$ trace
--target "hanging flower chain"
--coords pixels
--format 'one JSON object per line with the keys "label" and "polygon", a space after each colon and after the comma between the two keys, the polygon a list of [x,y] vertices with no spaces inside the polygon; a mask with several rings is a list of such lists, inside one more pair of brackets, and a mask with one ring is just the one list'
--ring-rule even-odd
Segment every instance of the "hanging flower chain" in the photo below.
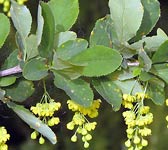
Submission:
{"label": "hanging flower chain", "polygon": [[[59,124],[60,120],[59,117],[56,117],[54,116],[55,112],[59,110],[61,106],[61,103],[59,102],[55,102],[53,98],[52,100],[51,98],[46,90],[45,85],[44,83],[44,93],[40,102],[41,103],[37,103],[36,106],[32,106],[30,109],[33,113],[34,114],[39,117],[39,119],[43,121],[46,124],[50,126],[53,126]],[[36,139],[39,134],[37,131],[33,131],[31,135],[31,139]],[[45,140],[42,136],[42,134],[39,139],[39,143],[42,144],[44,144]]]}
{"label": "hanging flower chain", "polygon": [[149,98],[148,95],[147,95],[143,93],[137,93],[135,96],[126,94],[123,95],[123,100],[122,104],[125,108],[130,109],[123,112],[123,116],[125,121],[125,123],[127,126],[127,131],[126,129],[128,139],[125,143],[125,145],[128,149],[129,150],[140,150],[148,145],[148,141],[145,138],[146,136],[151,135],[151,129],[150,129],[146,126],[150,124],[153,122],[153,114],[149,112],[150,108],[149,106],[144,106],[144,100]]}
{"label": "hanging flower chain", "polygon": [[9,141],[10,135],[6,132],[8,131],[4,128],[6,127],[1,126],[3,127],[0,127],[0,150],[8,150],[8,145],[6,143],[8,139]]}
{"label": "hanging flower chain", "polygon": [[89,132],[95,129],[95,128],[97,124],[96,122],[89,122],[87,118],[85,117],[87,116],[91,118],[94,118],[98,116],[98,109],[100,106],[100,104],[101,100],[94,100],[91,106],[87,108],[84,107],[78,104],[71,100],[68,100],[67,102],[68,104],[68,108],[74,112],[75,112],[74,117],[73,115],[72,121],[67,124],[67,129],[72,130],[74,130],[75,126],[77,126],[76,131],[72,137],[71,138],[72,143],[77,141],[77,134],[83,135],[82,136],[82,140],[84,143],[84,148],[88,148],[89,146],[89,142],[92,138],[92,136]]}

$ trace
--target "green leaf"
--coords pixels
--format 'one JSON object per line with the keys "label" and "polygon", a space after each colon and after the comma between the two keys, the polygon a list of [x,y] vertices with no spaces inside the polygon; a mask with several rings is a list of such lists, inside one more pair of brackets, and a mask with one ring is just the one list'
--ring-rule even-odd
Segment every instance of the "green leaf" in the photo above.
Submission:
{"label": "green leaf", "polygon": [[168,61],[168,40],[164,42],[158,49],[154,54],[152,58],[153,63],[159,63]]}
{"label": "green leaf", "polygon": [[17,49],[12,52],[10,54],[5,61],[2,67],[0,68],[2,69],[6,69],[11,68],[18,65],[19,63],[19,61],[17,57],[19,52],[18,51]]}
{"label": "green leaf", "polygon": [[168,38],[166,34],[160,29],[157,30],[157,35],[150,37],[146,37],[139,41],[131,45],[131,48],[138,49],[140,49],[144,47],[144,50],[148,52],[155,51],[159,48],[161,44],[165,42],[167,39],[168,41]]}
{"label": "green leaf", "polygon": [[131,41],[137,41],[141,39],[143,37],[141,36],[147,35],[150,31],[151,33],[151,31],[156,24],[160,16],[160,5],[158,1],[156,0],[141,0],[141,2],[144,8],[144,13],[141,25],[136,35]]}
{"label": "green leaf", "polygon": [[0,88],[0,100],[3,100],[5,95],[5,91]]}
{"label": "green leaf", "polygon": [[120,89],[118,87],[113,81],[109,80],[106,78],[97,78],[99,79],[94,79],[92,83],[93,83],[94,87],[101,96],[110,104],[111,104],[114,110],[117,111],[119,110],[122,102],[122,93]]}
{"label": "green leaf", "polygon": [[114,72],[109,75],[108,76],[113,79],[116,80],[122,80],[120,81],[131,79],[135,77],[135,74],[134,76],[133,71],[134,67],[130,67],[130,68],[119,70],[118,70]]}
{"label": "green leaf", "polygon": [[57,57],[56,53],[55,52],[53,59],[53,64],[52,68],[61,74],[62,74],[71,79],[75,79],[81,76],[83,71],[83,66],[76,66],[71,64],[66,61],[62,60],[61,59]]}
{"label": "green leaf", "polygon": [[143,82],[148,81],[151,79],[155,77],[155,76],[148,72],[142,71],[139,77],[140,81],[145,81]]}
{"label": "green leaf", "polygon": [[65,91],[68,96],[77,103],[85,107],[89,107],[92,103],[93,99],[93,91],[91,89],[89,84],[83,80],[81,79],[70,80],[57,73],[56,71],[53,71],[55,77],[54,78],[54,82],[55,86]]}
{"label": "green leaf", "polygon": [[39,46],[39,52],[41,56],[45,58],[49,58],[50,61],[52,58],[54,42],[54,34],[55,30],[54,28],[55,26],[54,17],[50,8],[48,4],[41,1],[40,3],[42,8],[42,13],[44,20],[44,25],[42,37],[41,42]]}
{"label": "green leaf", "polygon": [[112,45],[113,43],[116,39],[116,34],[114,30],[114,26],[112,20],[108,14],[107,16],[98,20],[97,21],[95,26],[92,32],[91,31],[90,40],[90,47],[92,47],[98,45],[103,45],[109,47],[113,48],[111,47],[114,45]]}
{"label": "green leaf", "polygon": [[32,19],[29,9],[25,6],[24,5],[20,5],[13,0],[12,0],[10,11],[11,17],[15,27],[23,39],[27,37],[30,32],[31,29]]}
{"label": "green leaf", "polygon": [[0,77],[0,87],[3,87],[11,85],[14,83],[15,83],[16,79],[16,77],[14,76],[9,76],[5,77]]}
{"label": "green leaf", "polygon": [[37,37],[37,44],[39,45],[41,41],[43,31],[44,23],[44,19],[42,15],[42,9],[40,5],[38,5],[38,9],[37,20],[37,29],[36,33]]}
{"label": "green leaf", "polygon": [[13,101],[20,102],[22,102],[32,95],[34,91],[33,83],[30,81],[22,80],[20,81],[15,84],[11,86],[6,88],[5,91],[6,89],[6,95],[10,97]]}
{"label": "green leaf", "polygon": [[164,82],[163,82],[160,80],[156,78],[151,80],[150,80],[147,90],[147,94],[148,94],[150,98],[151,96],[152,101],[157,105],[163,105],[165,100],[165,96],[164,87],[165,86]]}
{"label": "green leaf", "polygon": [[107,47],[101,46],[94,46],[96,47],[89,48],[75,56],[70,59],[69,62],[75,65],[84,66],[85,66],[83,71],[83,75],[91,77],[98,76],[106,75],[116,70],[120,65],[122,61],[122,59],[121,55],[117,51]]}
{"label": "green leaf", "polygon": [[140,63],[140,66],[143,67],[144,71],[148,72],[151,68],[152,64],[152,62],[147,53],[142,49],[140,49],[139,52],[138,59]]}
{"label": "green leaf", "polygon": [[30,35],[30,36],[26,38],[25,43],[26,41],[26,52],[27,56],[26,54],[26,60],[28,60],[37,56],[38,54],[38,48],[37,37],[34,35]]}
{"label": "green leaf", "polygon": [[49,140],[52,144],[56,144],[57,143],[57,139],[55,133],[45,124],[38,118],[37,118],[27,109],[20,105],[18,105],[12,102],[8,102],[7,104],[9,108],[11,108],[20,118],[32,128],[39,132],[40,133]]}
{"label": "green leaf", "polygon": [[75,56],[86,49],[88,46],[88,42],[86,40],[82,39],[75,39],[77,40],[73,40],[67,41],[68,42],[62,44],[57,50],[56,52],[59,59],[60,57],[63,60],[68,60]]}
{"label": "green leaf", "polygon": [[157,76],[158,76],[162,79],[168,84],[168,65],[166,64],[158,64],[154,65],[152,70],[150,71]]}
{"label": "green leaf", "polygon": [[79,7],[78,0],[50,0],[49,3],[48,3],[51,9],[54,16],[55,22],[55,31],[58,32],[66,31],[70,29],[75,22],[78,16],[79,11]]}
{"label": "green leaf", "polygon": [[113,82],[121,89],[123,94],[133,94],[134,95],[138,92],[143,92],[143,89],[139,82],[133,79],[128,80],[121,81],[117,80]]}
{"label": "green leaf", "polygon": [[5,41],[9,33],[10,29],[10,23],[8,17],[1,13],[0,14],[0,48],[1,48]]}
{"label": "green leaf", "polygon": [[26,78],[28,80],[33,80],[31,81],[40,80],[48,75],[48,68],[46,67],[45,60],[39,59],[33,59],[31,60],[25,64],[23,70],[23,74],[24,78]]}
{"label": "green leaf", "polygon": [[122,43],[127,41],[136,35],[136,33],[139,28],[140,27],[143,15],[144,12],[143,7],[140,1],[141,0],[109,0],[110,14],[114,24],[115,30],[117,34],[118,40]]}
{"label": "green leaf", "polygon": [[56,33],[54,44],[56,45],[54,46],[57,50],[57,47],[59,47],[64,43],[70,40],[75,40],[77,37],[76,33],[71,31],[64,31],[66,32],[61,32],[57,34]]}

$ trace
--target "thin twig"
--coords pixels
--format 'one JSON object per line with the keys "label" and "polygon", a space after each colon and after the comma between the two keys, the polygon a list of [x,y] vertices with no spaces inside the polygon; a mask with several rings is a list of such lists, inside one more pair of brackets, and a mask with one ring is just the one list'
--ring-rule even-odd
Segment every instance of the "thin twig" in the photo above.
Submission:
{"label": "thin twig", "polygon": [[11,75],[19,73],[23,72],[22,71],[22,70],[18,64],[17,66],[4,70],[0,71],[0,77],[8,76]]}
{"label": "thin twig", "polygon": [[[17,74],[22,72],[22,70],[18,64],[17,66],[4,70],[0,71],[0,77],[9,76],[10,75]],[[129,66],[133,66],[131,67],[135,66],[139,66],[139,62],[127,62],[128,67]]]}

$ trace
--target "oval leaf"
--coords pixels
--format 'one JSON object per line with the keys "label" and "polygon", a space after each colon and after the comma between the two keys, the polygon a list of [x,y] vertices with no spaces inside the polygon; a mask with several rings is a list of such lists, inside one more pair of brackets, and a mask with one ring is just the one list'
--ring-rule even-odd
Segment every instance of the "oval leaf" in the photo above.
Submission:
{"label": "oval leaf", "polygon": [[106,78],[100,78],[93,80],[93,82],[92,82],[94,86],[94,87],[101,96],[110,104],[111,104],[114,110],[114,111],[118,111],[120,108],[122,101],[122,93],[120,89],[118,87],[113,81],[109,80]]}
{"label": "oval leaf", "polygon": [[54,77],[54,82],[55,86],[65,91],[68,96],[77,103],[85,107],[89,107],[92,103],[93,99],[93,91],[91,89],[89,84],[83,80],[79,79],[72,80],[68,79],[54,71],[53,74],[54,72],[55,79]]}
{"label": "oval leaf", "polygon": [[44,24],[42,36],[41,42],[39,46],[39,52],[41,56],[45,58],[49,58],[51,61],[52,57],[54,41],[54,36],[55,28],[54,30],[55,25],[54,18],[51,10],[47,3],[41,2],[40,2],[42,9],[42,15],[44,20]]}
{"label": "oval leaf", "polygon": [[117,35],[119,41],[122,42],[128,41],[130,39],[135,36],[137,31],[139,28],[140,27],[143,15],[144,12],[143,7],[140,0],[109,0],[109,4],[111,17],[113,21]]}
{"label": "oval leaf", "polygon": [[29,9],[25,6],[24,5],[20,5],[13,0],[12,0],[10,11],[11,17],[15,27],[21,36],[22,38],[26,38],[30,32],[31,29],[32,19]]}
{"label": "oval leaf", "polygon": [[142,22],[140,27],[138,31],[137,32],[136,36],[131,40],[131,42],[140,40],[142,37],[143,36],[148,34],[153,28],[156,24],[160,16],[160,5],[158,1],[156,0],[141,0],[141,2],[144,8],[144,12]]}
{"label": "oval leaf", "polygon": [[10,23],[8,17],[1,13],[0,14],[0,48],[1,48],[5,41],[9,33],[10,29]]}
{"label": "oval leaf", "polygon": [[32,128],[39,132],[40,133],[49,140],[52,144],[56,144],[57,140],[55,133],[50,129],[52,128],[50,128],[39,119],[34,116],[29,110],[24,108],[24,107],[20,105],[16,105],[16,104],[12,102],[8,102],[7,104],[9,108],[11,108],[20,118]]}
{"label": "oval leaf", "polygon": [[92,32],[91,31],[90,40],[90,46],[92,47],[96,45],[103,45],[109,47],[113,48],[112,47],[112,41],[114,42],[116,39],[116,34],[114,29],[114,25],[110,16],[108,14],[107,16],[98,20],[97,21],[95,26]]}
{"label": "oval leaf", "polygon": [[78,0],[50,0],[49,3],[48,3],[51,9],[54,16],[55,22],[55,26],[56,32],[66,31],[70,29],[75,22],[78,16],[79,11],[79,7]]}
{"label": "oval leaf", "polygon": [[158,49],[154,54],[152,58],[153,63],[157,63],[166,62],[168,61],[168,40],[164,42]]}
{"label": "oval leaf", "polygon": [[5,77],[0,77],[0,87],[3,87],[11,85],[14,83],[15,83],[16,79],[16,77],[14,76],[9,76]]}
{"label": "oval leaf", "polygon": [[13,101],[20,102],[24,101],[25,100],[33,94],[34,90],[34,86],[32,82],[30,81],[22,80],[17,83],[11,86],[6,88],[5,91],[6,89],[6,95],[10,97]]}
{"label": "oval leaf", "polygon": [[45,64],[44,60],[40,59],[33,59],[31,60],[25,64],[23,70],[23,74],[24,78],[28,79],[29,80],[35,81],[36,80],[40,80],[48,75],[48,69],[45,65]]}
{"label": "oval leaf", "polygon": [[165,95],[164,86],[165,86],[164,82],[156,78],[151,80],[150,79],[149,84],[147,89],[147,93],[152,100],[156,105],[163,105],[165,101]]}
{"label": "oval leaf", "polygon": [[86,49],[88,45],[88,42],[86,40],[82,39],[75,39],[77,40],[73,40],[67,41],[68,42],[62,44],[57,50],[56,53],[57,53],[57,57],[62,59],[63,60],[68,60],[72,58],[72,57],[77,55],[79,53]]}
{"label": "oval leaf", "polygon": [[69,60],[70,63],[81,66],[85,66],[83,71],[83,75],[86,76],[92,77],[97,76],[107,75],[107,74],[111,73],[117,69],[120,65],[122,61],[122,58],[118,51],[115,50],[104,46],[97,46],[90,48],[83,51]]}

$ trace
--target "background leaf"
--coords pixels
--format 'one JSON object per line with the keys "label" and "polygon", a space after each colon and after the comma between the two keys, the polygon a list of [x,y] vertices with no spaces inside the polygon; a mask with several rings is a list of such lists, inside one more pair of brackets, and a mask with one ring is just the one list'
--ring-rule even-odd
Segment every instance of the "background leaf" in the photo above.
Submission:
{"label": "background leaf", "polygon": [[162,79],[168,84],[168,65],[166,64],[158,64],[154,65],[153,69],[151,71],[153,74],[161,78]]}
{"label": "background leaf", "polygon": [[7,58],[1,68],[2,69],[6,69],[14,67],[18,65],[19,63],[19,61],[17,57],[19,52],[18,52],[17,48],[16,50],[12,51]]}
{"label": "background leaf", "polygon": [[97,78],[99,79],[94,79],[93,82],[92,81],[94,87],[101,96],[110,104],[111,104],[114,110],[117,111],[119,110],[122,102],[122,93],[120,89],[118,87],[113,81],[109,80],[106,78]]}
{"label": "background leaf", "polygon": [[3,15],[5,14],[0,13],[0,48],[1,48],[5,41],[9,33],[10,29],[10,23],[8,18],[6,17],[8,16]]}
{"label": "background leaf", "polygon": [[43,31],[44,23],[44,19],[42,15],[42,9],[40,5],[38,5],[38,9],[37,20],[37,29],[36,33],[37,37],[37,45],[39,45],[41,41]]}
{"label": "background leaf", "polygon": [[141,0],[109,0],[110,14],[114,24],[115,30],[117,34],[118,39],[121,43],[127,41],[136,35],[136,33],[139,28],[140,27],[143,15],[144,12],[143,7],[140,1]]}
{"label": "background leaf", "polygon": [[32,34],[31,36],[30,34],[30,36],[26,38],[25,43],[26,41],[26,52],[27,56],[26,54],[26,60],[28,60],[37,56],[38,54],[38,49],[37,36]]}
{"label": "background leaf", "polygon": [[41,59],[33,59],[31,60],[25,64],[23,70],[23,74],[24,78],[26,78],[28,80],[33,80],[31,81],[40,80],[48,75],[48,69],[45,65],[45,61]]}
{"label": "background leaf", "polygon": [[0,100],[3,100],[5,95],[5,91],[0,88]]}
{"label": "background leaf", "polygon": [[143,67],[143,71],[144,69],[147,73],[151,68],[152,64],[152,62],[148,55],[144,50],[145,49],[140,49],[139,52],[138,59],[140,63],[140,67]]}
{"label": "background leaf", "polygon": [[3,87],[11,85],[14,83],[15,83],[16,79],[16,77],[14,76],[8,76],[4,77],[0,77],[0,87]]}
{"label": "background leaf", "polygon": [[163,105],[165,100],[165,96],[164,87],[165,86],[164,82],[156,78],[151,80],[150,79],[149,84],[147,90],[147,94],[148,94],[150,98],[151,96],[152,101],[157,105]]}
{"label": "background leaf", "polygon": [[83,75],[85,76],[89,76],[89,77],[106,75],[116,70],[120,65],[122,61],[122,59],[121,55],[117,51],[107,47],[101,46],[97,46],[90,48],[83,51],[77,55],[73,57],[68,61],[74,65],[85,66],[83,71]]}
{"label": "background leaf", "polygon": [[92,103],[93,99],[93,91],[91,89],[89,84],[83,80],[82,79],[78,79],[72,80],[68,79],[63,76],[59,74],[55,71],[53,71],[54,75],[54,82],[55,86],[65,91],[68,96],[77,103],[85,107],[89,107]]}
{"label": "background leaf", "polygon": [[20,5],[13,0],[11,2],[11,6],[10,11],[11,17],[15,27],[20,35],[21,35],[22,38],[26,38],[30,32],[31,29],[32,19],[29,9],[25,6],[24,5]]}
{"label": "background leaf", "polygon": [[40,56],[44,57],[45,58],[49,58],[47,59],[52,60],[53,48],[54,44],[54,40],[55,26],[54,17],[50,8],[48,4],[41,1],[40,3],[42,8],[42,13],[44,20],[44,24],[42,36],[41,42],[39,46],[39,52]]}
{"label": "background leaf", "polygon": [[22,80],[13,85],[8,87],[4,90],[6,90],[6,95],[10,97],[13,101],[20,102],[22,102],[32,95],[34,91],[33,83],[30,81],[24,80]]}
{"label": "background leaf", "polygon": [[109,47],[113,48],[112,47],[113,45],[113,41],[117,40],[116,39],[116,34],[115,32],[113,23],[111,18],[108,14],[107,16],[98,20],[97,21],[93,30],[91,33],[90,38],[90,47],[92,47],[98,45],[103,45]]}
{"label": "background leaf", "polygon": [[66,31],[70,29],[75,22],[78,16],[79,11],[78,0],[50,0],[49,3],[48,3],[51,9],[54,16],[55,22],[55,31],[58,32]]}
{"label": "background leaf", "polygon": [[59,47],[58,48],[56,52],[57,53],[57,57],[62,59],[63,60],[68,60],[75,56],[86,49],[88,46],[88,42],[86,40],[82,39],[77,39],[75,40],[71,40],[64,43]]}
{"label": "background leaf", "polygon": [[34,129],[40,133],[49,140],[52,144],[56,144],[57,140],[55,133],[45,124],[38,118],[35,117],[29,110],[24,108],[23,106],[19,105],[16,104],[12,102],[8,102],[7,104],[9,108],[10,108],[25,122],[32,128]]}
{"label": "background leaf", "polygon": [[55,49],[57,49],[57,47],[59,47],[64,43],[70,40],[75,40],[77,37],[76,33],[71,31],[64,31],[66,32],[61,32],[57,34],[56,34],[54,43],[55,47],[54,45]]}
{"label": "background leaf", "polygon": [[165,34],[163,30],[159,29],[157,31],[157,35],[149,37],[146,37],[139,41],[131,45],[131,48],[138,49],[140,49],[144,47],[144,50],[147,52],[155,51],[159,48],[161,44],[165,42],[167,39],[168,41],[168,38],[166,34]]}
{"label": "background leaf", "polygon": [[152,62],[155,63],[165,62],[168,61],[168,40],[164,42],[158,49],[154,54],[152,58]]}
{"label": "background leaf", "polygon": [[133,94],[134,95],[138,92],[143,92],[144,91],[142,87],[139,82],[133,79],[131,79],[129,80],[128,80],[121,81],[117,80],[113,82],[121,89],[123,94]]}
{"label": "background leaf", "polygon": [[133,42],[140,40],[142,37],[143,36],[148,34],[153,28],[156,24],[160,16],[160,5],[158,1],[156,0],[141,0],[142,6],[143,4],[144,12],[142,22],[140,27],[138,31],[137,32],[136,36],[131,40],[132,42],[135,41]]}

